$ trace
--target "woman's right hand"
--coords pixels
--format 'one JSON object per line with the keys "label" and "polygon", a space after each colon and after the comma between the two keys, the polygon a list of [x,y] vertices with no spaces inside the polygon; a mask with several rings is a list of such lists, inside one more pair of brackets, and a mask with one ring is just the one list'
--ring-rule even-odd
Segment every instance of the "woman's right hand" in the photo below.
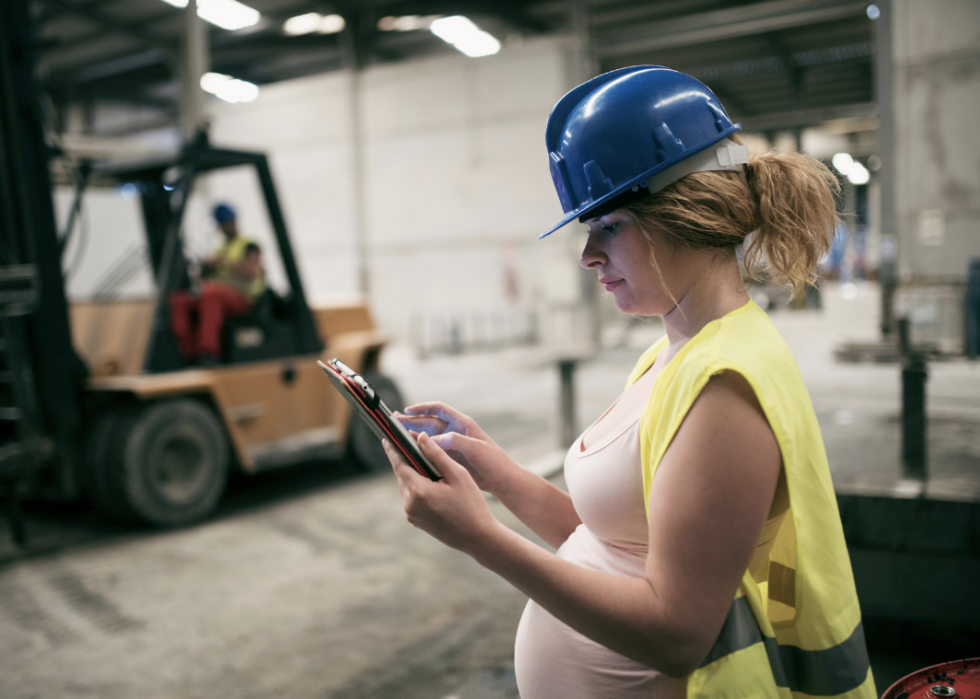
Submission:
{"label": "woman's right hand", "polygon": [[506,489],[513,469],[520,468],[477,424],[472,418],[441,402],[431,402],[409,406],[404,413],[394,413],[398,420],[408,429],[414,432],[427,434],[435,443],[469,471],[477,484],[482,490],[498,496]]}

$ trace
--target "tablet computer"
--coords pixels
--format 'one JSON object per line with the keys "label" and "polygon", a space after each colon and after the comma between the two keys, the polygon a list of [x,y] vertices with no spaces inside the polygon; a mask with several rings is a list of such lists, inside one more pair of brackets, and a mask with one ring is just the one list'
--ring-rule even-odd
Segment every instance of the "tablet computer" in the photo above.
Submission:
{"label": "tablet computer", "polygon": [[366,422],[380,440],[387,439],[416,471],[434,481],[442,479],[442,475],[434,465],[425,457],[414,438],[393,415],[391,410],[384,403],[377,392],[363,377],[352,370],[338,359],[333,359],[326,363],[318,360],[318,364],[358,416]]}

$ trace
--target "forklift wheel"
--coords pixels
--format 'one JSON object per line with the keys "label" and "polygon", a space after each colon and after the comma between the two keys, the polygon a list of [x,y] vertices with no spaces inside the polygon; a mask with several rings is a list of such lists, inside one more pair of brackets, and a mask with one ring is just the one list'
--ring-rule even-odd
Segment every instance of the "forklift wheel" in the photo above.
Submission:
{"label": "forklift wheel", "polygon": [[158,526],[182,526],[202,519],[211,513],[224,490],[227,480],[229,448],[222,426],[214,412],[200,402],[190,399],[175,399],[151,403],[133,413],[117,413],[103,417],[94,428],[87,461],[89,485],[87,489],[95,505],[116,519],[140,521]]}
{"label": "forklift wheel", "polygon": [[[352,415],[349,433],[348,450],[364,471],[375,473],[390,470],[391,465],[378,438],[367,424],[355,415]],[[392,379],[377,372],[366,372],[362,375],[375,389],[385,404],[393,411],[404,411],[405,405],[399,390]]]}

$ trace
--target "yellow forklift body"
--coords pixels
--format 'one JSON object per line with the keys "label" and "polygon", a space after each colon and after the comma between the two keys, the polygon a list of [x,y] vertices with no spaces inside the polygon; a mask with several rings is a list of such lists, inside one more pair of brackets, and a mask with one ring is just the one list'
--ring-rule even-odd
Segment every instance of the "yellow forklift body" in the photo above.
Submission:
{"label": "yellow forklift body", "polygon": [[155,303],[148,301],[84,302],[71,304],[71,324],[75,348],[92,369],[87,388],[94,392],[125,393],[141,401],[187,396],[201,396],[210,399],[222,421],[241,469],[250,472],[286,465],[317,456],[339,455],[346,445],[351,412],[343,398],[323,382],[315,360],[336,357],[360,372],[388,339],[376,330],[367,308],[362,304],[345,304],[311,309],[320,335],[327,347],[321,355],[301,355],[256,362],[147,374],[142,372]]}

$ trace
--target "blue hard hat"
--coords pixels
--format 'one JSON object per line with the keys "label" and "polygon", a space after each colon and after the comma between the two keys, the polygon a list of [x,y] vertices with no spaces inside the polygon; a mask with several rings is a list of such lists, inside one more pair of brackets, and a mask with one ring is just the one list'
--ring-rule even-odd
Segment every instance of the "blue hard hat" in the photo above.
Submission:
{"label": "blue hard hat", "polygon": [[591,79],[567,93],[553,108],[546,127],[546,138],[552,178],[565,214],[559,223],[540,236],[544,237],[577,218],[592,218],[609,203],[626,193],[645,189],[650,178],[718,142],[742,127],[733,123],[717,98],[702,82],[680,72],[657,66],[633,66],[612,71]]}
{"label": "blue hard hat", "polygon": [[236,213],[233,207],[224,203],[220,203],[213,207],[212,215],[215,221],[220,225],[236,219]]}

